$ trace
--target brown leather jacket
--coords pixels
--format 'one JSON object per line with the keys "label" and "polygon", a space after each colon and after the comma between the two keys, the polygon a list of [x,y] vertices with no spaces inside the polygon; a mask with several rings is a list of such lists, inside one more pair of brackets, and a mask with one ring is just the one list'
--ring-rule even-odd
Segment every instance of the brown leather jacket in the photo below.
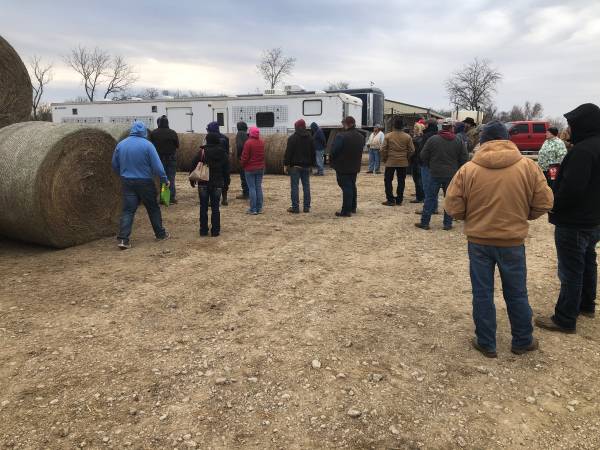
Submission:
{"label": "brown leather jacket", "polygon": [[385,135],[384,142],[381,151],[381,157],[382,161],[386,167],[408,167],[410,158],[415,152],[414,144],[410,135],[402,131],[393,131]]}

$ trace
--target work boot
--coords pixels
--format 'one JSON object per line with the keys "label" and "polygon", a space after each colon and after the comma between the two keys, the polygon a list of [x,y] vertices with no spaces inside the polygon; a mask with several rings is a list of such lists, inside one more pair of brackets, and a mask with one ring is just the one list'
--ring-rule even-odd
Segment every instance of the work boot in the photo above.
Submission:
{"label": "work boot", "polygon": [[559,325],[554,321],[553,317],[537,317],[534,321],[535,325],[540,328],[550,331],[559,332],[569,334],[575,334],[577,329],[571,329],[565,328]]}
{"label": "work boot", "polygon": [[476,337],[475,336],[472,340],[472,347],[481,353],[486,357],[489,358],[497,358],[497,352],[486,349],[480,345],[479,345],[478,341]]}
{"label": "work boot", "polygon": [[595,311],[580,311],[580,315],[588,318],[593,319],[595,318]]}
{"label": "work boot", "polygon": [[249,195],[247,194],[243,194],[243,193],[241,194],[236,196],[235,198],[241,200],[245,200],[249,199]]}
{"label": "work boot", "polygon": [[527,346],[523,347],[518,347],[512,346],[510,351],[514,354],[520,355],[533,351],[538,350],[539,346],[537,339],[533,338],[531,344]]}
{"label": "work boot", "polygon": [[170,233],[167,231],[166,231],[164,236],[155,238],[158,241],[165,241],[170,239],[171,237]]}
{"label": "work boot", "polygon": [[228,206],[227,193],[225,192],[223,192],[222,197],[222,206]]}
{"label": "work boot", "polygon": [[304,207],[303,210],[304,213],[310,213],[310,207]]}
{"label": "work boot", "polygon": [[301,213],[300,212],[299,209],[291,207],[290,206],[287,210],[288,213],[297,214]]}
{"label": "work boot", "polygon": [[382,202],[382,205],[387,206],[395,206],[396,204],[396,202],[389,201],[386,201]]}
{"label": "work boot", "polygon": [[351,217],[351,214],[349,213],[343,212],[339,211],[341,212],[336,212],[335,215],[337,217]]}
{"label": "work boot", "polygon": [[430,230],[430,229],[429,225],[424,225],[420,223],[415,223],[414,226],[423,230]]}

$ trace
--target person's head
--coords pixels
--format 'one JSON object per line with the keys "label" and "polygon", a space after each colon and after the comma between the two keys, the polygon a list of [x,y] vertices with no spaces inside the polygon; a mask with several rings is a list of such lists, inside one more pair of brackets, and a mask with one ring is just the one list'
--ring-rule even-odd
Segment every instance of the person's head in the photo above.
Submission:
{"label": "person's head", "polygon": [[596,105],[591,103],[587,103],[581,105],[572,111],[568,112],[563,116],[566,118],[571,131],[571,143],[576,144],[590,137],[600,135],[600,108]]}
{"label": "person's head", "polygon": [[480,136],[480,145],[490,141],[495,140],[509,140],[509,134],[507,129],[505,125],[501,122],[497,120],[494,120],[484,125],[481,131]]}
{"label": "person's head", "polygon": [[342,123],[344,126],[344,128],[349,129],[353,128],[356,126],[356,122],[354,118],[351,116],[347,116],[342,122]]}
{"label": "person's head", "polygon": [[258,128],[256,127],[250,127],[249,132],[249,136],[252,138],[256,138],[257,140],[260,136],[260,132]]}
{"label": "person's head", "polygon": [[431,118],[427,120],[427,127],[433,127],[437,128],[438,123],[436,118]]}
{"label": "person's head", "polygon": [[142,122],[138,120],[134,121],[130,130],[130,135],[135,136],[143,137],[147,137],[147,131],[146,127],[143,122]]}
{"label": "person's head", "polygon": [[442,130],[445,131],[451,131],[453,127],[452,121],[448,120],[444,120],[442,124]]}
{"label": "person's head", "polygon": [[404,126],[404,122],[402,118],[400,117],[395,117],[393,121],[393,128],[396,130],[402,130]]}
{"label": "person's head", "polygon": [[310,125],[311,130],[314,132],[316,132],[319,128],[317,123],[316,122],[312,122]]}
{"label": "person's head", "polygon": [[454,133],[456,134],[464,132],[465,128],[465,124],[462,122],[457,122],[454,126]]}
{"label": "person's head", "polygon": [[306,130],[306,122],[303,120],[305,119],[299,119],[294,123],[294,127],[296,131],[299,131]]}
{"label": "person's head", "polygon": [[241,121],[237,123],[237,130],[240,131],[246,131],[248,130],[248,126],[247,125],[244,121]]}
{"label": "person's head", "polygon": [[220,130],[218,122],[214,121],[208,124],[206,128],[207,132],[212,133],[210,132],[216,133],[220,133]]}
{"label": "person's head", "polygon": [[219,134],[211,132],[206,135],[206,144],[209,145],[219,145],[220,143],[220,138]]}
{"label": "person's head", "polygon": [[376,133],[380,132],[381,130],[382,132],[382,126],[379,124],[375,124],[373,128],[373,132]]}
{"label": "person's head", "polygon": [[472,128],[476,126],[476,123],[473,118],[469,117],[468,117],[464,119],[463,122],[465,125],[467,130]]}
{"label": "person's head", "polygon": [[158,118],[157,119],[157,127],[160,128],[168,128],[169,126],[169,124],[168,119],[166,115],[163,115]]}
{"label": "person's head", "polygon": [[555,127],[549,127],[547,130],[546,135],[546,139],[552,139],[558,136],[559,132],[559,130]]}

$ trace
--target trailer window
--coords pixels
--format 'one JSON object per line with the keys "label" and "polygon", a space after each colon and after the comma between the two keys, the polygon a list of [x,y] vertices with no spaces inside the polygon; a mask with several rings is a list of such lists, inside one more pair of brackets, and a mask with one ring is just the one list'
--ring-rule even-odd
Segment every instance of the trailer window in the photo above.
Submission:
{"label": "trailer window", "polygon": [[153,114],[154,113],[157,113],[157,106],[155,105],[153,105],[151,110]]}
{"label": "trailer window", "polygon": [[224,126],[224,113],[220,112],[218,112],[217,115],[217,122],[219,126]]}
{"label": "trailer window", "polygon": [[275,120],[274,113],[272,112],[257,112],[256,115],[256,126],[259,128],[270,128],[274,127]]}
{"label": "trailer window", "polygon": [[303,116],[316,116],[322,114],[322,100],[303,100]]}
{"label": "trailer window", "polygon": [[72,111],[72,115],[78,115],[78,110],[77,108],[73,108]]}

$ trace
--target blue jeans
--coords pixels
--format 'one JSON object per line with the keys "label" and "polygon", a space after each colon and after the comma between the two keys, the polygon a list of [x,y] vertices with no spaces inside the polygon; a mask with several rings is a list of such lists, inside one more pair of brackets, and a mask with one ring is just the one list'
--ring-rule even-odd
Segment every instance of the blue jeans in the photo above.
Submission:
{"label": "blue jeans", "polygon": [[129,241],[136,211],[140,203],[144,205],[146,209],[155,234],[156,238],[161,238],[165,237],[166,232],[162,225],[162,218],[160,208],[157,199],[157,191],[153,180],[147,179],[130,179],[122,178],[122,200],[123,206],[118,237],[119,240]]}
{"label": "blue jeans", "polygon": [[289,171],[291,188],[291,203],[293,209],[298,210],[299,208],[299,183],[302,182],[303,194],[303,205],[304,209],[310,209],[311,204],[310,181],[311,168],[290,167]]}
{"label": "blue jeans", "polygon": [[251,171],[246,171],[245,174],[249,190],[250,204],[250,211],[258,213],[262,211],[263,207],[263,200],[262,183],[264,172],[263,168],[259,170]]}
{"label": "blue jeans", "polygon": [[[427,166],[421,165],[420,167],[421,183],[423,191],[424,197],[424,199],[428,190],[429,183],[431,178],[429,169]],[[435,212],[438,208],[438,199],[436,196],[434,199],[434,210]]]}
{"label": "blue jeans", "polygon": [[380,171],[380,154],[379,149],[369,149],[369,162],[368,171],[373,172],[373,171],[378,172]]}
{"label": "blue jeans", "polygon": [[595,312],[597,283],[596,245],[600,239],[600,228],[588,229],[569,228],[561,226],[555,226],[555,242],[558,260],[558,275],[561,283],[561,287],[553,318],[554,322],[565,328],[575,329],[578,315],[581,311],[590,312]]}
{"label": "blue jeans", "polygon": [[532,311],[528,301],[526,257],[524,245],[513,247],[498,247],[481,245],[469,242],[468,248],[473,299],[473,317],[475,325],[475,332],[479,345],[489,351],[496,351],[496,312],[494,302],[494,277],[496,264],[499,268],[502,284],[504,297],[511,326],[513,348],[525,347],[531,344],[533,338]]}
{"label": "blue jeans", "polygon": [[[442,189],[445,195],[448,187],[451,181],[451,178],[437,178],[428,176],[428,180],[425,201],[423,211],[421,218],[421,225],[429,225],[432,214],[438,208],[438,196],[440,188]],[[452,227],[453,219],[444,211],[443,225],[446,227]]]}
{"label": "blue jeans", "polygon": [[344,214],[348,214],[356,212],[357,204],[357,191],[356,184],[357,174],[346,174],[336,173],[337,181],[338,185],[342,191],[342,195],[343,199],[341,211]]}
{"label": "blue jeans", "polygon": [[171,201],[176,200],[176,187],[175,182],[177,167],[176,157],[175,156],[165,159],[161,159],[164,168],[168,179],[170,183],[170,189]]}
{"label": "blue jeans", "polygon": [[199,185],[198,187],[200,204],[200,215],[199,219],[200,223],[200,235],[207,235],[209,230],[208,223],[208,208],[211,207],[211,233],[214,237],[220,234],[220,204],[222,189],[220,188],[211,188],[207,185]]}
{"label": "blue jeans", "polygon": [[412,177],[415,185],[416,201],[423,201],[425,197],[425,192],[422,185],[421,174],[421,168],[419,164],[415,162],[411,162],[411,169]]}
{"label": "blue jeans", "polygon": [[316,156],[317,174],[319,175],[323,175],[324,173],[324,155],[325,151],[326,150],[322,149],[320,150],[316,150]]}

